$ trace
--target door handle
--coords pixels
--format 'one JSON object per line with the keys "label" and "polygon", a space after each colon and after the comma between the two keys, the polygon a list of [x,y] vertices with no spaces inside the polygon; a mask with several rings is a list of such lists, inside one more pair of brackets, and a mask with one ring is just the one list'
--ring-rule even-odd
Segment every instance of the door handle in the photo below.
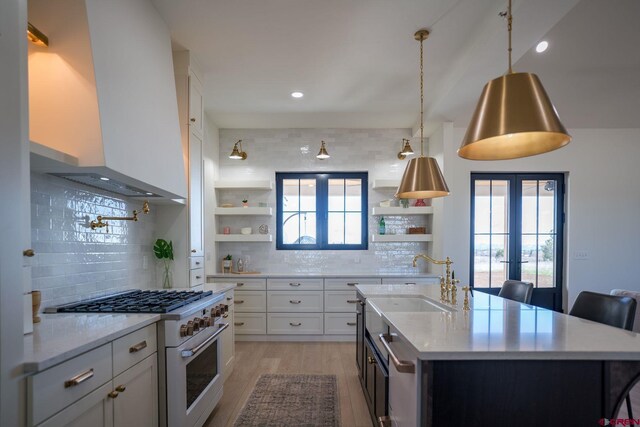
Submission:
{"label": "door handle", "polygon": [[146,340],[143,341],[129,348],[129,352],[132,353],[134,353],[142,350],[147,347],[147,343]]}
{"label": "door handle", "polygon": [[290,300],[289,302],[292,304],[299,304],[302,302],[299,300]]}
{"label": "door handle", "polygon": [[64,382],[64,387],[67,388],[71,387],[76,386],[88,380],[94,376],[94,369],[92,368],[85,372],[78,375]]}
{"label": "door handle", "polygon": [[511,261],[507,261],[503,260],[504,261],[500,261],[500,263],[504,263],[509,264],[511,263]]}
{"label": "door handle", "polygon": [[221,334],[225,329],[229,327],[228,323],[220,325],[218,330],[208,338],[200,344],[194,348],[187,350],[183,350],[180,355],[184,358],[192,357],[200,351]]}
{"label": "door handle", "polygon": [[391,348],[389,343],[394,339],[392,334],[383,334],[379,334],[379,340],[380,340],[397,370],[402,373],[415,373],[415,365],[413,362],[401,360],[397,357]]}
{"label": "door handle", "polygon": [[35,255],[35,251],[32,249],[27,249],[23,251],[23,256],[28,257],[33,257]]}

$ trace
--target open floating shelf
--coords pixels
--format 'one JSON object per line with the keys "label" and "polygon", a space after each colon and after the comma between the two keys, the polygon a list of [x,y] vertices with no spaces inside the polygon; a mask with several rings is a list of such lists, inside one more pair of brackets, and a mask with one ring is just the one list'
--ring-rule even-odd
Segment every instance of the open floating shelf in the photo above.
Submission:
{"label": "open floating shelf", "polygon": [[249,180],[239,181],[235,180],[231,181],[223,180],[214,181],[214,189],[236,189],[259,190],[273,190],[273,182],[269,180]]}
{"label": "open floating shelf", "polygon": [[418,215],[424,215],[433,214],[433,207],[429,206],[424,206],[420,207],[410,207],[406,208],[398,207],[373,207],[371,211],[371,215],[387,215],[391,216]]}
{"label": "open floating shelf", "polygon": [[391,235],[386,234],[384,235],[371,235],[371,241],[376,243],[391,242],[428,242],[432,241],[432,234],[399,234]]}
{"label": "open floating shelf", "polygon": [[272,235],[270,234],[262,235],[264,234],[251,234],[247,235],[241,234],[215,234],[215,241],[220,242],[272,242]]}
{"label": "open floating shelf", "polygon": [[241,207],[230,207],[232,208],[217,207],[214,211],[214,215],[228,215],[241,216],[239,215],[248,216],[272,216],[272,207],[249,207],[245,208]]}
{"label": "open floating shelf", "polygon": [[374,179],[373,182],[372,188],[375,189],[390,189],[392,188],[397,189],[400,183],[400,179]]}

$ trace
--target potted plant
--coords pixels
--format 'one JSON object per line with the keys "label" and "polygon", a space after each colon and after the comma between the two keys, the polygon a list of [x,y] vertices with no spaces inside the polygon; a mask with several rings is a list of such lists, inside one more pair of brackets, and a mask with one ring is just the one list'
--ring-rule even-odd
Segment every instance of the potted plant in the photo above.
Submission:
{"label": "potted plant", "polygon": [[231,268],[232,266],[232,255],[228,254],[223,259],[223,267],[226,268]]}
{"label": "potted plant", "polygon": [[174,257],[173,250],[172,241],[167,242],[166,240],[162,239],[157,239],[154,245],[153,250],[156,258],[163,262],[163,288],[172,288],[171,262],[173,261]]}
{"label": "potted plant", "polygon": [[246,208],[248,207],[248,199],[243,199],[242,202],[243,207]]}

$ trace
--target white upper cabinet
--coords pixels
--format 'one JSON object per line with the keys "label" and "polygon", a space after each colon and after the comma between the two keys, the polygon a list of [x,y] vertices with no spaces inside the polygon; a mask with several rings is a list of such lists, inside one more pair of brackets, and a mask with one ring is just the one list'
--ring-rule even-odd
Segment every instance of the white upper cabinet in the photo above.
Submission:
{"label": "white upper cabinet", "polygon": [[77,158],[79,167],[100,168],[94,171],[108,175],[112,172],[120,180],[138,186],[142,183],[159,190],[153,191],[169,198],[187,198],[187,189],[182,154],[169,30],[150,0],[65,0],[64,5],[46,0],[29,0],[29,19],[50,38],[50,47],[44,48],[29,44],[29,59],[30,139],[37,143]]}
{"label": "white upper cabinet", "polygon": [[204,130],[203,127],[204,105],[203,96],[203,89],[200,80],[192,73],[190,73],[189,78],[189,125],[192,131],[202,138]]}

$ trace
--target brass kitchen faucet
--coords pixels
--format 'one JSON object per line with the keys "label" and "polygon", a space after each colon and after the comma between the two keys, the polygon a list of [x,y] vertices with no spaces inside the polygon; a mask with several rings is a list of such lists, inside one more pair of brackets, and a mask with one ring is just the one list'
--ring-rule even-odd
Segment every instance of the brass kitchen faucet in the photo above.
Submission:
{"label": "brass kitchen faucet", "polygon": [[453,263],[449,257],[444,260],[437,260],[425,254],[419,254],[413,257],[412,266],[417,268],[417,261],[421,258],[436,265],[445,265],[445,275],[446,279],[442,277],[440,278],[441,294],[441,301],[457,305],[457,291],[456,284],[460,282],[459,280],[453,278],[451,272],[451,264]]}

